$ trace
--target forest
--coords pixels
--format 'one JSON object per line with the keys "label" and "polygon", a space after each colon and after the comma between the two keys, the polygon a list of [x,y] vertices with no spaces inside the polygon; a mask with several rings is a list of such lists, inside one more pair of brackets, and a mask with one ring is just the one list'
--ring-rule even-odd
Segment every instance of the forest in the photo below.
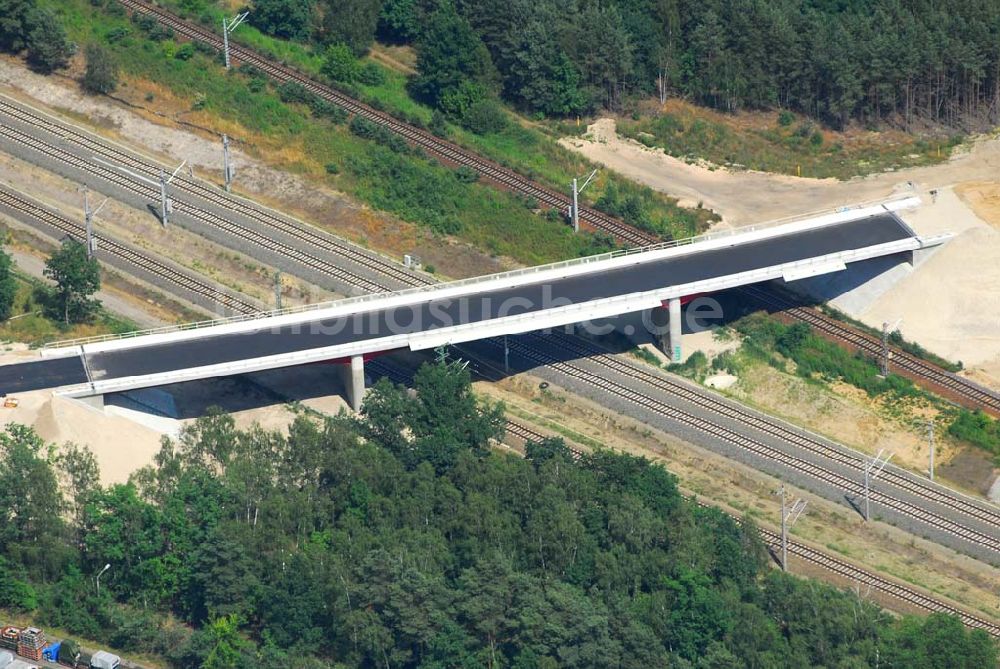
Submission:
{"label": "forest", "polygon": [[[95,460],[84,448],[46,445],[29,428],[13,425],[0,435],[0,608],[130,652],[155,653],[180,668],[321,667],[518,667],[663,667],[713,669],[804,667],[942,669],[986,669],[997,666],[997,648],[984,632],[968,632],[955,617],[894,617],[855,595],[769,568],[770,560],[750,518],[738,523],[716,509],[701,507],[681,495],[674,475],[646,459],[600,450],[575,460],[560,439],[529,444],[524,458],[489,448],[504,429],[503,407],[475,397],[462,365],[437,363],[423,366],[415,376],[415,393],[381,380],[370,392],[360,418],[299,415],[286,434],[237,429],[232,418],[218,413],[202,419],[175,440],[165,440],[154,464],[134,474],[129,483],[100,487]],[[97,589],[94,577],[106,563],[111,565]]]}
{"label": "forest", "polygon": [[1000,5],[982,0],[572,0],[511,0],[500,3],[489,0],[252,0],[250,21],[272,35],[322,45],[344,45],[362,55],[375,39],[417,46],[419,72],[412,84],[412,92],[454,115],[460,115],[469,101],[482,94],[496,94],[526,112],[555,117],[586,113],[602,106],[619,110],[638,96],[677,96],[727,111],[780,108],[806,113],[838,129],[854,121],[874,127],[887,122],[908,129],[917,124],[967,128],[996,123],[1000,108]]}

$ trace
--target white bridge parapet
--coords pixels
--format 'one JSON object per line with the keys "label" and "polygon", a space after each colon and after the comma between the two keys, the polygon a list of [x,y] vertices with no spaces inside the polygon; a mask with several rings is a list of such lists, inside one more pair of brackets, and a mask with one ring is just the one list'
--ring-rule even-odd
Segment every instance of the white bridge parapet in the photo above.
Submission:
{"label": "white bridge parapet", "polygon": [[[644,247],[619,251],[479,277],[385,293],[378,293],[301,307],[115,335],[108,335],[57,342],[44,347],[40,353],[45,357],[98,353],[229,334],[254,332],[341,317],[355,313],[411,306],[434,300],[448,299],[530,284],[556,281],[574,276],[595,274],[715,249],[742,245],[919,206],[920,198],[908,197],[887,202],[843,210],[807,219],[738,229]],[[745,276],[728,282],[726,277],[674,287],[670,292],[680,295],[721,290],[736,285],[782,277],[787,270],[790,276],[806,271],[802,276],[824,273],[806,269],[832,263],[827,271],[842,269],[842,263],[864,259],[846,252],[835,258],[823,257],[791,264],[772,276],[773,272],[756,271],[757,279]],[[914,237],[903,240],[896,251],[883,251],[875,255],[915,250],[942,243],[944,239]],[[439,340],[448,327],[412,337],[414,344],[425,339]],[[600,300],[572,306],[580,310],[600,310],[601,304],[610,300]],[[503,330],[505,323],[517,317],[490,320],[489,326]],[[528,320],[538,321],[540,314],[525,315]],[[484,328],[484,323],[456,327]],[[667,299],[676,295],[664,294],[657,299]],[[648,308],[645,300],[636,310]],[[631,296],[620,296],[611,300],[627,299]],[[557,309],[545,311],[554,315]]]}

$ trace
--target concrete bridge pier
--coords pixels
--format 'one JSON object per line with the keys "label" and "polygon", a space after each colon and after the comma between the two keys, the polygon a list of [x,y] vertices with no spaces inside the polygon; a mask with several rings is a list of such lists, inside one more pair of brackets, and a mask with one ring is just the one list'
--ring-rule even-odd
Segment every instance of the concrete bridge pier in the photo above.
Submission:
{"label": "concrete bridge pier", "polygon": [[672,298],[668,300],[669,324],[669,349],[667,352],[672,362],[677,363],[681,362],[682,354],[681,342],[682,332],[681,302],[680,298]]}
{"label": "concrete bridge pier", "polygon": [[356,412],[360,410],[364,398],[365,390],[364,357],[360,355],[356,355],[351,357],[350,361],[339,366],[347,400],[352,409]]}
{"label": "concrete bridge pier", "polygon": [[658,333],[658,343],[661,350],[670,358],[671,362],[680,362],[682,353],[681,342],[682,331],[681,298],[672,298],[663,302],[662,306],[653,309],[652,325]]}

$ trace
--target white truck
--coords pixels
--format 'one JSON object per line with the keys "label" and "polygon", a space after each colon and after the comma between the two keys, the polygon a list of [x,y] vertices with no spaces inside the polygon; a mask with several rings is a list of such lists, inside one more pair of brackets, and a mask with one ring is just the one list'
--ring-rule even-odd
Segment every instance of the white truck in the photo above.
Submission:
{"label": "white truck", "polygon": [[121,661],[119,656],[113,654],[102,650],[93,654],[90,663],[91,669],[119,669]]}

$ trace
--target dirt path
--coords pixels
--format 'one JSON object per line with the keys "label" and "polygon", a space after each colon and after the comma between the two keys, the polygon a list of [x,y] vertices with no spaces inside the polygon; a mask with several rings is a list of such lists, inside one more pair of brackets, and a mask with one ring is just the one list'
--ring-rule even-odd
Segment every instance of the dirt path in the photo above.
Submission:
{"label": "dirt path", "polygon": [[970,150],[960,153],[944,164],[879,174],[844,182],[833,179],[810,179],[756,172],[735,172],[721,168],[689,164],[667,155],[661,149],[650,149],[634,141],[618,136],[614,119],[605,118],[594,123],[583,138],[567,138],[560,141],[563,145],[650,187],[681,199],[682,204],[693,205],[700,201],[720,214],[725,224],[738,226],[833,208],[888,196],[895,192],[911,192],[910,181],[919,193],[972,180],[990,180],[1000,173],[1000,139],[978,141]]}

